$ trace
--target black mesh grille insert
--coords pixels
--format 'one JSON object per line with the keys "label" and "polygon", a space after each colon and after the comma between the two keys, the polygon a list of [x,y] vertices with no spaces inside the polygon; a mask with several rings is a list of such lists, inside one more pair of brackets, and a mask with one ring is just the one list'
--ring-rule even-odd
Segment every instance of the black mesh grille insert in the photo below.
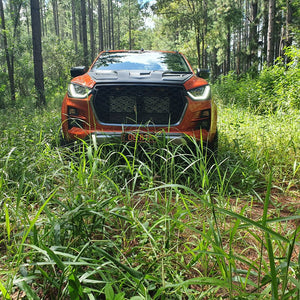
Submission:
{"label": "black mesh grille insert", "polygon": [[95,111],[100,122],[112,124],[145,124],[170,125],[178,123],[183,113],[185,107],[186,101],[183,87],[179,86],[145,85],[97,85],[95,88],[95,93],[93,103]]}

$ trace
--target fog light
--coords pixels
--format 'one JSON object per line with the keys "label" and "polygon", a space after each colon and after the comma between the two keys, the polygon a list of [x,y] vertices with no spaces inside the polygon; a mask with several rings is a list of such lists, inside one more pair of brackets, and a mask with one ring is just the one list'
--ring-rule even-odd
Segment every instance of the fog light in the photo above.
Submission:
{"label": "fog light", "polygon": [[68,115],[73,115],[77,116],[78,114],[78,110],[76,108],[72,107],[68,107]]}
{"label": "fog light", "polygon": [[201,113],[201,118],[209,118],[210,116],[210,110],[203,110]]}

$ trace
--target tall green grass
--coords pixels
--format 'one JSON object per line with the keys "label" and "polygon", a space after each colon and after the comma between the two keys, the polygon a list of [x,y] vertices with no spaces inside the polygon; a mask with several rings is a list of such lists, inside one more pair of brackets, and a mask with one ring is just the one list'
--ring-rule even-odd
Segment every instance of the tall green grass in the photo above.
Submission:
{"label": "tall green grass", "polygon": [[273,171],[275,184],[280,188],[286,190],[297,187],[299,183],[300,149],[300,120],[298,111],[293,111],[288,114],[256,115],[247,109],[238,108],[228,106],[223,108],[220,104],[221,112],[219,118],[219,125],[222,129],[222,136],[221,141],[223,149],[227,152],[226,155],[230,158],[235,156],[241,165],[242,169],[246,169],[247,178],[241,177],[241,180],[250,182],[249,184],[259,185],[259,176],[263,177],[264,181],[271,170]]}
{"label": "tall green grass", "polygon": [[167,144],[143,145],[98,145],[92,141],[79,143],[73,148],[59,147],[59,110],[31,111],[22,108],[16,113],[12,111],[2,111],[0,161],[0,286],[1,298],[14,299],[26,294],[28,299],[289,299],[299,299],[300,290],[299,255],[299,208],[292,207],[282,216],[280,204],[272,194],[275,185],[281,188],[281,195],[290,195],[299,184],[299,137],[296,133],[297,113],[288,117],[276,115],[267,116],[263,119],[240,108],[220,106],[219,121],[220,140],[218,158],[208,161],[200,146],[192,149]]}

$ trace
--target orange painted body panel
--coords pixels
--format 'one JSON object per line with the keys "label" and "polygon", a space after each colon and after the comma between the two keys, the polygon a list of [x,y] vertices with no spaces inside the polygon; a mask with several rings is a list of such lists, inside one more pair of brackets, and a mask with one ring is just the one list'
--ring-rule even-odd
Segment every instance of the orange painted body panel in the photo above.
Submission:
{"label": "orange painted body panel", "polygon": [[[203,141],[212,142],[215,136],[217,128],[217,111],[216,106],[213,100],[197,101],[192,100],[188,95],[186,95],[187,105],[184,113],[179,123],[173,126],[151,126],[143,127],[131,125],[119,125],[101,124],[95,116],[91,100],[93,96],[91,93],[87,98],[83,99],[71,98],[67,93],[64,98],[61,113],[63,135],[66,140],[84,139],[90,135],[90,134],[99,132],[102,133],[122,133],[125,131],[131,132],[137,129],[152,133],[163,131],[170,133],[178,133],[196,138],[198,140],[203,139]],[[198,77],[193,74],[183,85],[186,91],[188,91],[200,86],[204,86],[208,84],[206,80]],[[71,82],[92,89],[96,83],[87,72],[84,75],[73,78]],[[210,110],[210,120],[211,124],[209,130],[197,128],[197,125],[201,119],[201,111]],[[73,118],[80,121],[81,127],[70,127],[68,121]],[[69,107],[75,108],[77,112],[76,116],[70,115],[68,111]],[[97,61],[98,57],[102,54],[101,52],[95,61]],[[186,61],[190,68],[191,68],[187,60]]]}

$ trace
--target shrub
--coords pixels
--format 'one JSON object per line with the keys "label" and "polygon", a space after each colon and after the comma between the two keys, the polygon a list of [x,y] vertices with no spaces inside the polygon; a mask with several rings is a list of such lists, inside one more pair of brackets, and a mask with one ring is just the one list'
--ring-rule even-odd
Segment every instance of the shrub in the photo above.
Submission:
{"label": "shrub", "polygon": [[266,65],[256,78],[252,78],[251,74],[247,74],[243,77],[239,78],[233,73],[230,74],[221,78],[221,84],[214,85],[216,97],[225,105],[231,103],[238,105],[239,107],[248,108],[262,114],[271,113],[278,111],[288,112],[292,109],[299,109],[300,107],[299,93],[300,73],[299,64],[300,50],[292,47],[286,49],[286,59],[289,63],[284,63],[283,58],[278,58],[276,65],[268,67]]}

